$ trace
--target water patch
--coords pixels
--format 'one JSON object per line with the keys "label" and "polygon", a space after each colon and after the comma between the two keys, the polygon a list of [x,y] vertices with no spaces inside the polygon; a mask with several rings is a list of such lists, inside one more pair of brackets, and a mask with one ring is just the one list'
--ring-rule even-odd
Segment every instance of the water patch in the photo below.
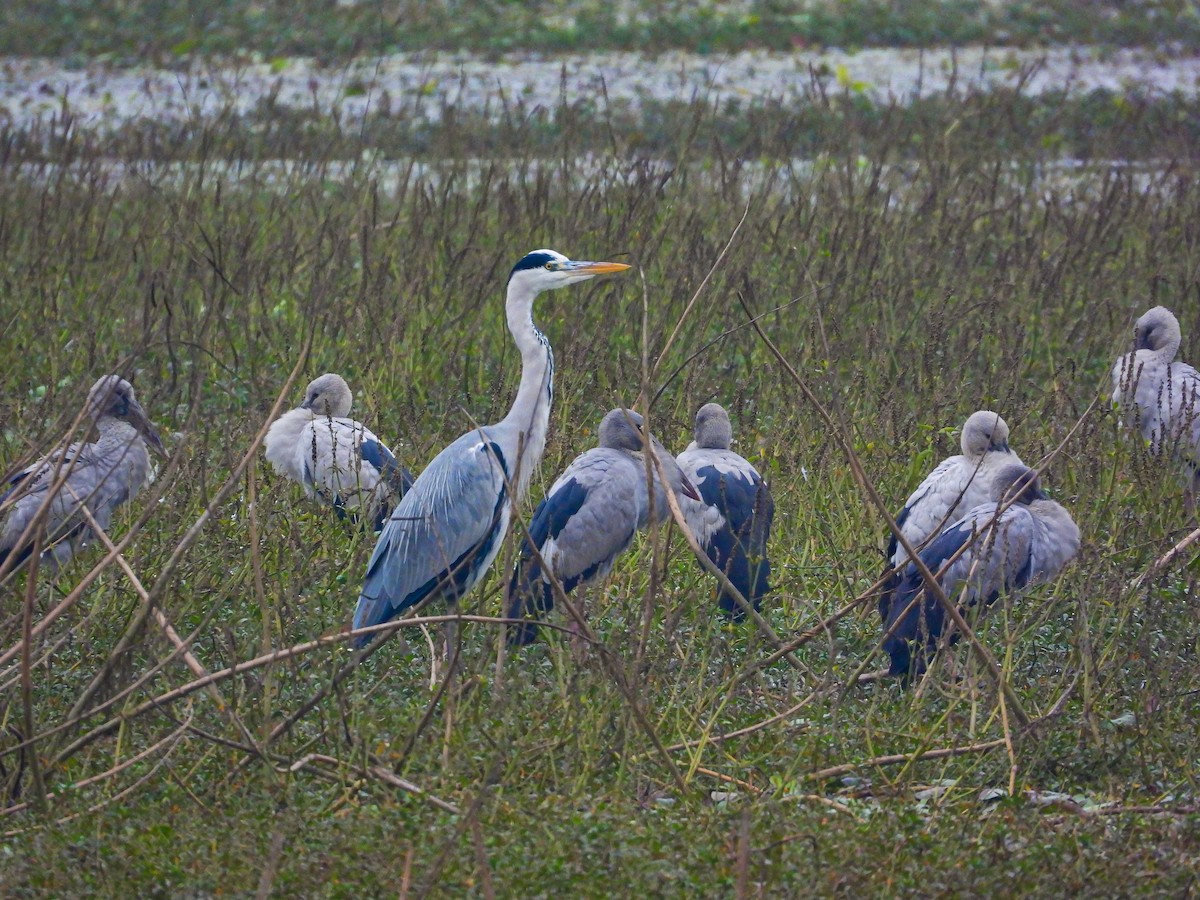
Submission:
{"label": "water patch", "polygon": [[712,103],[808,102],[816,91],[851,93],[885,104],[951,93],[1017,88],[1031,97],[1059,90],[1073,95],[1101,89],[1122,93],[1195,95],[1200,92],[1200,55],[1092,48],[988,49],[975,47],[956,50],[869,49],[851,53],[838,50],[786,53],[750,51],[716,57],[678,52],[649,57],[628,52],[556,56],[512,55],[496,60],[471,55],[405,54],[361,60],[333,70],[301,58],[232,65],[198,60],[179,70],[145,67],[121,68],[98,62],[76,70],[49,59],[0,59],[0,120],[21,129],[47,117],[67,114],[89,128],[113,129],[140,119],[173,122],[209,120],[221,114],[247,114],[266,104],[339,116],[352,123],[373,112],[396,112],[426,121],[438,121],[450,110],[467,110],[499,118],[511,111],[585,104],[634,108],[646,102],[706,100]]}

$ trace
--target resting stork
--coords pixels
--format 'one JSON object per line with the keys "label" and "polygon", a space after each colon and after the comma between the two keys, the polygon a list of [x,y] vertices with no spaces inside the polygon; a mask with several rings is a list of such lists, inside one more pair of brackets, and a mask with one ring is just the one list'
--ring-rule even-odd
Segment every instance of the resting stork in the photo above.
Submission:
{"label": "resting stork", "polygon": [[[994,494],[995,475],[1006,467],[1023,464],[1021,458],[1008,447],[1009,427],[1000,415],[989,410],[980,410],[970,415],[962,427],[961,442],[962,454],[948,457],[929,474],[909,497],[896,519],[896,523],[910,544],[917,550],[931,537],[978,505],[998,499]],[[891,595],[908,561],[908,555],[894,534],[890,534],[887,553],[892,572],[885,573],[886,581],[878,605],[881,618],[885,617]]]}
{"label": "resting stork", "polygon": [[400,465],[391,450],[361,422],[349,418],[354,395],[341,375],[326,373],[310,382],[300,407],[284,413],[272,424],[264,439],[265,455],[276,471],[301,485],[311,500],[334,507],[339,516],[363,514],[378,532],[399,499],[413,483],[412,475]]}
{"label": "resting stork", "polygon": [[[617,407],[605,415],[599,427],[599,445],[576,458],[560,476],[535,511],[509,586],[509,618],[522,618],[554,609],[554,595],[551,578],[557,579],[565,593],[609,575],[615,560],[629,548],[637,532],[671,519],[665,491],[655,464],[650,464],[653,498],[648,486],[644,419],[639,413]],[[649,443],[676,496],[700,497],[675,460],[652,435]],[[511,645],[526,645],[536,638],[537,624],[530,622],[509,628],[508,640]],[[578,624],[572,621],[570,630],[577,635]]]}
{"label": "resting stork", "polygon": [[[1042,492],[1035,471],[1023,466],[1007,466],[994,476],[993,492],[1003,500],[981,504],[941,532],[919,555],[952,603],[963,599],[963,607],[992,604],[1002,593],[1017,592],[1055,577],[1080,548],[1080,531],[1067,510]],[[924,579],[910,560],[884,614],[884,648],[892,660],[889,674],[906,678],[924,672],[927,656],[933,652],[945,628],[945,612],[941,603],[925,591]],[[1005,500],[1014,501],[997,516]],[[952,563],[950,558],[967,547]]]}
{"label": "resting stork", "polygon": [[7,489],[0,497],[0,569],[13,570],[29,557],[33,550],[32,532],[22,541],[22,536],[50,496],[43,525],[42,558],[54,572],[95,536],[81,509],[85,506],[100,528],[109,529],[115,509],[130,501],[153,477],[146,443],[163,453],[163,444],[128,382],[114,374],[97,380],[88,394],[87,409],[98,436],[95,441],[77,442],[6,478]]}
{"label": "resting stork", "polygon": [[[728,414],[719,404],[710,403],[701,407],[695,418],[695,439],[678,458],[680,466],[700,492],[701,500],[683,500],[681,505],[689,527],[710,560],[725,573],[731,583],[758,611],[763,596],[769,591],[770,563],[767,557],[767,545],[774,513],[774,503],[768,487],[752,464],[731,449],[732,429]],[[720,609],[735,621],[742,621],[746,615],[732,595],[722,589],[718,599]]]}
{"label": "resting stork", "polygon": [[1145,312],[1136,322],[1134,351],[1119,358],[1112,371],[1113,402],[1122,408],[1122,416],[1127,426],[1140,432],[1154,456],[1168,454],[1181,464],[1188,484],[1187,504],[1193,511],[1200,488],[1200,375],[1194,367],[1176,359],[1181,342],[1179,321],[1170,310],[1160,306]]}
{"label": "resting stork", "polygon": [[[509,525],[514,503],[522,498],[544,451],[553,394],[553,354],[548,340],[532,323],[533,302],[539,293],[630,268],[622,263],[574,261],[552,250],[537,250],[520,259],[511,271],[507,284],[506,315],[508,328],[522,357],[522,373],[518,391],[508,415],[498,423],[472,429],[441,451],[415,481],[386,522],[369,563],[353,621],[355,629],[388,622],[419,603],[440,595],[451,608],[483,578],[498,552]],[[453,625],[444,629],[447,658],[456,636]],[[370,641],[370,635],[357,638],[359,647]]]}

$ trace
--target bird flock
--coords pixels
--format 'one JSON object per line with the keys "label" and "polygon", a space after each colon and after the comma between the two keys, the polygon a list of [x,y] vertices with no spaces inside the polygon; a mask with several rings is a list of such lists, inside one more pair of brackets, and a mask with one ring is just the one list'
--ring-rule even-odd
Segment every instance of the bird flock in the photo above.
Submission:
{"label": "bird flock", "polygon": [[[480,583],[496,559],[544,453],[554,395],[554,357],[549,341],[533,322],[534,301],[541,293],[628,269],[625,263],[574,261],[552,250],[536,250],[515,263],[507,280],[506,322],[521,359],[521,380],[510,410],[498,423],[473,427],[443,449],[415,479],[374,431],[350,416],[354,397],[342,376],[328,372],[309,383],[301,405],[278,416],[264,436],[265,457],[278,474],[299,484],[309,499],[379,533],[353,613],[354,642],[364,648],[391,622],[438,597],[451,609]],[[605,413],[598,428],[598,446],[583,452],[559,475],[519,533],[519,550],[506,589],[507,643],[515,648],[533,642],[555,605],[565,604],[571,614],[565,627],[576,647],[586,625],[585,588],[606,578],[640,532],[677,520],[693,535],[700,565],[717,576],[712,595],[721,613],[735,623],[758,613],[772,586],[768,546],[775,509],[769,485],[749,461],[734,451],[731,418],[718,403],[707,403],[696,412],[694,440],[676,459],[650,431],[641,413],[620,406]],[[905,682],[925,672],[936,649],[959,638],[962,616],[1055,578],[1079,551],[1081,535],[1069,512],[1043,492],[1039,471],[1026,465],[1009,446],[1010,430],[1002,415],[987,409],[970,414],[961,430],[961,453],[942,461],[914,490],[895,519],[878,601],[883,649],[890,658],[889,674]],[[92,385],[85,408],[95,439],[66,444],[6,477],[0,497],[0,578],[6,578],[36,555],[52,573],[112,525],[114,513],[155,477],[149,451],[166,452],[129,382],[108,374]],[[1133,351],[1120,357],[1112,369],[1112,397],[1125,427],[1179,469],[1190,511],[1200,490],[1200,373],[1176,358],[1182,338],[1177,318],[1165,307],[1155,307],[1137,319]],[[444,627],[444,656],[457,658],[459,635],[452,618]]]}

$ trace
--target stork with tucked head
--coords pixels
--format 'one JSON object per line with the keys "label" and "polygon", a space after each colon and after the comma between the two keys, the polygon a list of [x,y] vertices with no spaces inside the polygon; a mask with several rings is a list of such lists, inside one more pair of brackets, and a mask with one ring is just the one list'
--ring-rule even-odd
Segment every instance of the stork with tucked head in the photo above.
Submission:
{"label": "stork with tucked head", "polygon": [[[552,610],[555,601],[551,578],[557,579],[565,593],[608,576],[617,558],[629,548],[637,532],[670,519],[668,503],[657,465],[651,463],[648,483],[645,451],[647,443],[643,416],[619,407],[606,414],[599,427],[599,445],[576,458],[560,476],[535,511],[510,582],[508,618],[523,618]],[[661,465],[672,491],[679,498],[700,496],[674,459],[653,436],[648,437],[651,452]],[[508,640],[511,645],[526,645],[536,638],[537,624],[530,622],[509,628]],[[579,624],[572,622],[569,627],[575,635]]]}
{"label": "stork with tucked head", "polygon": [[[553,394],[553,356],[548,339],[533,325],[533,301],[541,293],[630,268],[622,263],[574,261],[550,249],[528,253],[512,269],[507,283],[506,322],[523,360],[520,384],[510,411],[500,422],[470,430],[441,451],[421,474],[385,524],[370,561],[354,616],[355,629],[388,622],[418,604],[438,595],[452,606],[481,580],[495,559],[508,528],[514,504],[523,496],[544,452]],[[456,630],[446,628],[446,652],[448,657]],[[367,635],[356,641],[360,647],[371,640]]]}
{"label": "stork with tucked head", "polygon": [[[695,439],[678,458],[680,466],[700,492],[701,500],[682,500],[681,506],[689,527],[708,557],[725,575],[742,596],[759,609],[762,597],[769,591],[770,563],[766,552],[774,511],[774,504],[769,488],[752,464],[732,450],[732,426],[727,412],[719,404],[709,403],[701,407],[695,418]],[[736,622],[744,619],[745,613],[731,594],[721,590],[718,599],[720,609]]]}
{"label": "stork with tucked head", "polygon": [[[960,442],[963,453],[947,458],[932,471],[909,497],[896,519],[897,524],[910,544],[916,549],[930,536],[975,506],[996,499],[992,494],[995,474],[1007,466],[1022,465],[1020,458],[1009,448],[1009,427],[1000,415],[989,410],[981,410],[972,414],[963,425]],[[888,545],[888,556],[894,566],[900,569],[907,560],[907,555],[893,534]]]}
{"label": "stork with tucked head", "polygon": [[[1066,509],[1043,493],[1035,471],[1021,465],[1006,466],[993,476],[992,492],[998,500],[978,505],[939,534],[919,555],[947,596],[953,603],[965,594],[964,607],[988,606],[1005,593],[1019,592],[1035,584],[1053,579],[1080,548],[1080,531]],[[884,648],[891,658],[890,675],[906,678],[924,671],[928,656],[934,651],[945,628],[945,612],[940,602],[926,592],[923,577],[911,560],[904,570],[884,615]],[[999,512],[1008,501],[1013,505]]]}
{"label": "stork with tucked head", "polygon": [[[897,525],[911,546],[919,550],[924,543],[975,506],[998,499],[993,493],[996,474],[1006,466],[1023,465],[1020,457],[1009,448],[1009,427],[1001,415],[989,410],[980,410],[969,416],[963,426],[960,441],[962,453],[947,458],[932,471],[909,497],[896,519]],[[908,555],[894,534],[890,534],[887,550],[889,565],[883,575],[884,585],[877,605],[882,619],[890,603],[890,597],[908,560]]]}
{"label": "stork with tucked head", "polygon": [[1194,508],[1196,495],[1200,490],[1200,375],[1194,367],[1176,359],[1181,343],[1180,325],[1174,313],[1159,305],[1144,313],[1136,322],[1134,350],[1118,359],[1112,371],[1113,392],[1112,399],[1122,410],[1122,419],[1131,430],[1139,431],[1153,455],[1169,455],[1181,464],[1188,484],[1187,504]]}
{"label": "stork with tucked head", "polygon": [[5,479],[6,490],[0,496],[0,567],[17,568],[32,554],[33,540],[21,541],[21,536],[40,511],[54,485],[65,474],[65,479],[50,499],[44,522],[43,560],[54,570],[69,560],[73,554],[95,536],[81,509],[85,504],[98,526],[109,529],[115,509],[131,500],[153,477],[146,444],[163,453],[163,444],[128,382],[115,375],[108,375],[95,382],[88,395],[87,408],[98,436],[95,441],[74,443],[61,451],[53,453]]}
{"label": "stork with tucked head", "polygon": [[311,500],[334,507],[340,516],[348,514],[356,518],[361,512],[376,531],[380,529],[397,501],[413,483],[412,475],[401,466],[390,449],[362,423],[349,417],[354,397],[347,383],[339,374],[326,373],[313,380],[306,389],[304,400],[299,407],[284,413],[272,424],[264,439],[265,455],[276,471],[301,485]]}

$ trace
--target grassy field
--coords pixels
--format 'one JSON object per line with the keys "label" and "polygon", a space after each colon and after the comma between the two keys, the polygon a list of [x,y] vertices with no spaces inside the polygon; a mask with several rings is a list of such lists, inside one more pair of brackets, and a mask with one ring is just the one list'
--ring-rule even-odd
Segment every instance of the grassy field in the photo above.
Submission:
{"label": "grassy field", "polygon": [[[23,698],[14,656],[0,666],[0,894],[31,895],[532,896],[1188,894],[1200,856],[1196,747],[1200,620],[1193,553],[1140,579],[1191,527],[1172,473],[1119,434],[1106,398],[1108,371],[1144,308],[1163,302],[1181,315],[1186,359],[1200,358],[1200,192],[1187,102],[1085,105],[1000,94],[887,111],[839,101],[812,112],[808,127],[690,106],[648,146],[640,130],[581,115],[576,129],[515,125],[503,134],[507,157],[478,163],[446,148],[494,139],[480,122],[422,148],[397,147],[370,129],[302,140],[281,120],[277,145],[238,122],[218,121],[168,146],[134,136],[0,133],[0,461],[12,468],[59,437],[98,374],[120,368],[169,439],[171,462],[114,527],[131,570],[216,682],[207,690],[177,656],[130,578],[110,564],[32,646],[32,690]],[[789,660],[776,660],[770,636],[717,619],[711,589],[674,531],[640,541],[589,602],[602,647],[580,664],[557,636],[497,663],[498,627],[466,624],[463,694],[430,685],[430,647],[415,628],[339,679],[350,652],[336,641],[235,673],[226,667],[337,632],[348,621],[373,540],[305,502],[248,450],[294,367],[300,384],[324,370],[342,371],[357,391],[357,411],[417,469],[472,422],[501,417],[515,390],[519,364],[503,324],[503,279],[517,257],[543,245],[582,257],[626,259],[645,272],[543,296],[536,317],[554,344],[559,372],[549,445],[526,515],[557,472],[592,442],[604,410],[637,399],[649,348],[658,435],[681,450],[698,405],[714,398],[730,408],[740,449],[771,481],[778,509],[772,548],[778,582],[764,615],[781,640],[805,638]],[[914,690],[854,676],[883,667],[871,594],[887,530],[852,473],[839,434],[893,509],[957,440],[955,428],[979,407],[1001,410],[1026,461],[1048,460],[1047,485],[1082,526],[1084,549],[1058,582],[995,609],[978,630],[1034,724],[1027,729],[963,648]],[[0,654],[17,645],[26,598],[40,621],[102,558],[93,550],[58,576],[4,586]],[[742,301],[837,422],[831,429],[750,327]],[[464,611],[496,615],[505,565],[500,564]],[[422,176],[375,162],[402,149],[441,166]],[[1055,165],[1078,141],[1090,149],[1082,166]],[[288,145],[305,158],[291,169],[270,162]],[[716,265],[691,314],[684,308]],[[1124,147],[1137,164],[1108,163]]]}
{"label": "grassy field", "polygon": [[519,51],[637,50],[653,53],[676,49],[716,53],[758,48],[788,51],[811,46],[923,46],[978,43],[1037,47],[1051,42],[1097,43],[1124,46],[1185,45],[1200,38],[1200,18],[1195,3],[1184,0],[1139,0],[1135,2],[1055,0],[940,0],[884,3],[879,0],[752,0],[688,3],[659,0],[546,0],[530,3],[502,0],[468,2],[409,0],[334,3],[329,0],[268,0],[250,5],[224,0],[205,2],[174,0],[63,0],[55,3],[9,3],[0,10],[0,54],[63,56],[81,61],[99,53],[126,60],[176,59],[203,54],[305,55],[340,61],[360,54],[434,50]]}

